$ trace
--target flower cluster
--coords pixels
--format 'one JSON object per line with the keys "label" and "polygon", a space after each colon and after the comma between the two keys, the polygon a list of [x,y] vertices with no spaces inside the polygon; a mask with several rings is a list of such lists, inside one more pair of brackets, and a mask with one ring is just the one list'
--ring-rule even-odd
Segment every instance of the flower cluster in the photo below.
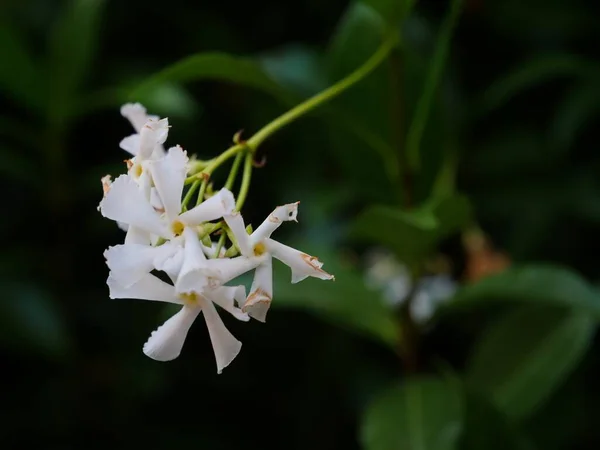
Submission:
{"label": "flower cluster", "polygon": [[[272,239],[271,235],[284,221],[297,221],[298,202],[277,207],[255,231],[245,224],[231,191],[225,188],[215,190],[207,184],[210,174],[197,169],[203,165],[189,159],[186,152],[179,146],[164,149],[169,129],[168,120],[148,115],[141,104],[126,104],[120,111],[131,123],[136,132],[121,141],[120,147],[133,156],[126,162],[128,171],[112,181],[109,175],[102,179],[104,195],[98,209],[104,217],[115,221],[126,233],[123,244],[110,247],[103,253],[110,271],[107,282],[111,298],[132,298],[180,304],[181,309],[153,332],[143,347],[143,352],[150,358],[161,361],[169,361],[179,356],[189,329],[198,315],[202,313],[208,329],[219,373],[232,362],[241,349],[241,344],[225,327],[215,305],[242,321],[253,319],[264,322],[273,297],[272,257],[276,258],[291,268],[292,284],[311,276],[328,281],[334,277],[321,269],[322,264],[318,259]],[[244,285],[231,286],[227,284],[252,269],[255,275],[248,296]],[[188,209],[188,203],[198,183],[202,183],[195,206]],[[231,241],[230,247],[224,246],[226,237]]]}

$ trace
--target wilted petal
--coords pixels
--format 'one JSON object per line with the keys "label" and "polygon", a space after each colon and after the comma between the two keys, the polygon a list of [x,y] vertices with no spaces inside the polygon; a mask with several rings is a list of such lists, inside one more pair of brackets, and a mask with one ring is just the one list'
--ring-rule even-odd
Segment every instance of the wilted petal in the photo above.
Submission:
{"label": "wilted petal", "polygon": [[175,220],[181,211],[181,200],[184,183],[186,175],[186,166],[188,161],[188,157],[181,147],[177,146],[169,149],[168,153],[165,157],[150,163],[150,168],[153,180],[167,215],[170,221]]}
{"label": "wilted petal", "polygon": [[124,298],[158,301],[178,304],[182,304],[182,300],[177,295],[173,286],[166,283],[155,276],[150,274],[144,275],[139,281],[128,287],[123,286],[116,281],[111,272],[107,281],[109,288],[109,295],[111,299]]}
{"label": "wilted petal", "polygon": [[217,372],[220,374],[224,368],[228,366],[238,354],[241,349],[242,344],[228,331],[218,313],[212,301],[203,298],[202,303],[202,309],[209,333],[216,360],[217,368]]}
{"label": "wilted petal", "polygon": [[235,207],[235,201],[232,193],[226,189],[221,189],[219,192],[192,209],[180,215],[179,218],[183,223],[190,225],[197,225],[203,222],[212,221],[232,213]]}
{"label": "wilted petal", "polygon": [[116,221],[135,226],[147,232],[168,238],[170,237],[170,233],[166,228],[158,215],[140,191],[136,183],[128,175],[121,175],[113,182],[109,191],[100,203],[100,210],[103,216]]}
{"label": "wilted petal", "polygon": [[223,217],[225,221],[231,230],[237,241],[238,246],[242,255],[248,257],[255,255],[253,251],[250,244],[250,238],[246,231],[244,221],[242,216],[240,212],[233,212],[232,214],[226,215]]}
{"label": "wilted petal", "polygon": [[247,272],[255,268],[259,263],[265,259],[264,257],[253,257],[249,258],[242,256],[232,258],[222,258],[206,260],[207,268],[211,271],[219,275],[209,277],[209,286],[215,288],[230,281]]}
{"label": "wilted petal", "polygon": [[246,300],[246,294],[244,286],[240,285],[241,286],[225,286],[214,289],[205,293],[205,296],[238,319],[239,320],[248,321],[250,317],[234,305],[234,301],[241,305]]}
{"label": "wilted petal", "polygon": [[215,271],[210,271],[207,266],[207,260],[202,249],[197,233],[190,227],[185,227],[183,234],[185,240],[183,262],[175,287],[178,293],[201,293],[208,284],[208,280],[207,275],[211,275],[216,276]]}
{"label": "wilted petal", "polygon": [[297,211],[299,202],[278,206],[268,217],[251,235],[251,241],[253,245],[261,241],[266,238],[269,238],[274,231],[285,221],[297,221]]}
{"label": "wilted petal", "polygon": [[185,305],[181,310],[169,319],[155,331],[151,333],[150,337],[143,347],[143,351],[146,356],[158,361],[169,361],[177,358],[180,354],[189,330],[201,309],[196,307]]}
{"label": "wilted petal", "polygon": [[323,264],[317,258],[280,243],[271,239],[266,239],[265,244],[269,253],[290,267],[292,272],[292,283],[296,283],[310,276],[325,280],[330,280],[335,277],[321,269]]}
{"label": "wilted petal", "polygon": [[266,316],[271,304],[273,293],[272,268],[272,258],[269,256],[256,268],[253,281],[249,295],[244,304],[242,310],[255,319],[262,322],[266,322]]}

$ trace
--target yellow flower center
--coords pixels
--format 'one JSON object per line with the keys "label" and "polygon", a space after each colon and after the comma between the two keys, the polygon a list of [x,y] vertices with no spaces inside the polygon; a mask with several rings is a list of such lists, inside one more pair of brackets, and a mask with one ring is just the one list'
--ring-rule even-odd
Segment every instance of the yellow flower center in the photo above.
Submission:
{"label": "yellow flower center", "polygon": [[185,294],[180,294],[179,296],[184,302],[187,305],[193,306],[198,304],[199,300],[199,297],[194,293],[183,293]]}
{"label": "yellow flower center", "polygon": [[177,220],[172,223],[171,228],[176,237],[182,234],[184,230],[185,226],[181,221]]}
{"label": "yellow flower center", "polygon": [[143,168],[141,164],[136,164],[134,167],[133,172],[133,176],[136,178],[142,177],[141,176],[143,172]]}
{"label": "yellow flower center", "polygon": [[255,256],[259,256],[265,253],[266,251],[266,247],[264,243],[262,242],[260,242],[254,246],[254,252]]}

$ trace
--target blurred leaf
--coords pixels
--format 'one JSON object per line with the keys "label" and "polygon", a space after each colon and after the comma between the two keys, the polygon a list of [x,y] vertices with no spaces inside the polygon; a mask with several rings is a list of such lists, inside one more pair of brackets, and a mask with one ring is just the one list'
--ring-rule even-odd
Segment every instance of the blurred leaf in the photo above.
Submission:
{"label": "blurred leaf", "polygon": [[537,58],[523,63],[494,82],[484,93],[481,107],[484,112],[498,108],[516,95],[529,88],[555,78],[562,77],[581,77],[593,79],[598,76],[600,67],[595,63],[573,55],[551,55]]}
{"label": "blurred leaf", "polygon": [[521,307],[501,318],[487,329],[475,347],[467,368],[467,379],[471,385],[490,395],[496,405],[512,419],[523,420],[541,406],[552,393],[578,364],[588,347],[595,328],[593,321],[586,313],[579,311],[569,312],[562,308]]}
{"label": "blurred leaf", "polygon": [[600,319],[600,293],[574,272],[566,268],[549,265],[527,265],[518,267],[513,267],[501,273],[489,276],[474,284],[463,287],[445,308],[450,310],[455,309],[475,307],[493,302],[505,302],[558,305],[587,311]]}
{"label": "blurred leaf", "polygon": [[167,83],[157,84],[152,90],[147,92],[147,94],[136,99],[147,107],[149,111],[154,111],[158,113],[162,116],[175,117],[189,117],[194,116],[197,112],[198,106],[189,92],[182,86],[178,84],[166,82]]}
{"label": "blurred leaf", "polygon": [[325,263],[324,269],[335,276],[335,281],[327,281],[310,278],[302,281],[300,285],[291,285],[289,268],[275,267],[274,272],[274,300],[273,304],[277,307],[292,307],[310,310],[332,322],[370,335],[392,348],[396,347],[399,337],[399,332],[394,312],[384,301],[380,293],[368,288],[365,284],[363,274],[345,265],[334,254],[321,251],[319,255],[321,261]]}
{"label": "blurred leaf", "polygon": [[393,27],[398,26],[400,21],[408,15],[414,6],[415,0],[359,0],[379,13],[383,19]]}
{"label": "blurred leaf", "polygon": [[51,298],[43,291],[29,284],[20,284],[3,282],[3,297],[0,303],[0,345],[25,351],[39,352],[52,357],[62,357],[69,349],[69,341],[66,328],[60,313],[56,308]]}
{"label": "blurred leaf", "polygon": [[0,23],[0,47],[2,50],[2,65],[0,68],[0,88],[4,94],[27,107],[34,110],[39,110],[43,100],[44,93],[39,82],[40,69],[36,64],[25,45],[21,37],[14,28],[5,23]]}
{"label": "blurred leaf", "polygon": [[[399,165],[397,156],[400,146],[399,127],[400,121],[400,105],[398,67],[392,56],[358,84],[342,94],[330,103],[336,111],[342,111],[343,120],[352,128],[359,130],[364,139],[357,139],[355,134],[337,129],[331,130],[332,151],[356,192],[368,199],[380,199],[395,201],[399,190]],[[347,9],[331,41],[326,57],[330,63],[329,76],[331,81],[338,80],[350,73],[358,67],[374,53],[381,43],[387,28],[380,16],[374,9],[361,2],[353,2]]]}
{"label": "blurred leaf", "polygon": [[90,70],[96,49],[96,41],[99,33],[101,16],[105,5],[105,0],[71,0],[56,23],[49,40],[48,57],[49,82],[48,87],[50,97],[47,107],[47,114],[50,119],[56,121],[61,121],[69,115],[71,109],[77,108],[77,95]]}
{"label": "blurred leaf", "polygon": [[407,159],[409,164],[412,169],[418,169],[420,166],[420,159],[421,141],[430,113],[434,99],[435,94],[443,74],[443,70],[446,60],[452,35],[458,19],[462,4],[462,0],[451,0],[450,9],[443,23],[436,43],[436,47],[431,61],[423,89],[407,133],[406,150]]}
{"label": "blurred leaf", "polygon": [[439,242],[467,224],[471,216],[471,210],[468,200],[463,196],[459,194],[440,198],[430,202],[419,208],[409,211],[404,211],[392,207],[380,205],[371,206],[358,217],[354,225],[353,232],[354,236],[384,245],[395,251],[400,259],[410,264],[418,261],[432,251]]}
{"label": "blurred leaf", "polygon": [[156,85],[166,82],[186,82],[207,79],[233,82],[264,91],[278,97],[283,96],[284,92],[262,69],[258,63],[248,58],[237,57],[222,53],[200,53],[186,58],[173,64],[145,80],[131,94],[131,98],[136,99],[140,96],[143,96],[154,89]]}
{"label": "blurred leaf", "polygon": [[461,435],[460,450],[530,450],[532,447],[513,424],[509,421],[508,417],[500,411],[487,399],[480,395],[467,391],[465,405],[465,421],[463,434]]}
{"label": "blurred leaf", "polygon": [[461,396],[453,384],[431,377],[409,378],[402,383],[386,390],[369,406],[364,417],[361,432],[361,440],[366,450],[450,450],[456,448],[462,427],[463,414]]}

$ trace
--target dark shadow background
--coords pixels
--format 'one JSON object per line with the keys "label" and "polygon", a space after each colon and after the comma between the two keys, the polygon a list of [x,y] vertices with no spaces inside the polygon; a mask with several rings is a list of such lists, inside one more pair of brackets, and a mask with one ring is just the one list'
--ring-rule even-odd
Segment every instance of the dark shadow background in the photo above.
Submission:
{"label": "dark shadow background", "polygon": [[[161,305],[109,299],[102,250],[122,240],[122,233],[95,210],[101,198],[100,176],[121,173],[124,156],[117,143],[132,130],[119,114],[118,103],[78,115],[60,136],[49,135],[42,120],[5,93],[0,93],[0,153],[2,201],[0,279],[5,290],[0,311],[3,387],[0,399],[0,440],[3,448],[201,448],[356,449],[359,418],[371,396],[403,371],[396,355],[362,335],[301,310],[273,308],[266,324],[225,322],[244,345],[241,355],[218,376],[205,327],[193,326],[181,357],[167,364],[154,362],[140,352],[143,343],[165,314]],[[597,151],[600,96],[600,72],[581,73],[568,68],[599,63],[600,4],[590,1],[510,1],[467,0],[452,46],[449,73],[453,113],[461,118],[459,187],[472,199],[479,224],[514,261],[551,261],[571,266],[595,283],[600,277],[598,226],[600,222],[600,157]],[[294,48],[323,51],[349,2],[337,0],[234,2],[144,1],[108,1],[101,23],[98,44],[83,91],[88,92],[146,76],[192,53],[214,50],[253,56]],[[347,224],[367,204],[331,148],[326,125],[311,116],[288,128],[263,145],[269,163],[255,173],[245,215],[255,225],[279,203],[301,200],[300,223],[281,231],[281,237],[313,242],[314,248],[341,248],[351,261],[358,259],[364,249],[347,240]],[[151,112],[169,116],[172,127],[168,141],[207,158],[226,148],[237,129],[256,130],[284,109],[265,94],[231,84],[210,82],[187,84],[182,98],[160,102]],[[598,346],[565,386],[574,405],[551,408],[539,429],[552,428],[552,420],[575,422],[566,432],[566,444],[557,438],[541,448],[596,448],[600,443],[597,402]],[[45,0],[5,0],[0,6],[0,19],[15,27],[38,58],[44,59],[48,34],[66,2]],[[528,88],[495,101],[486,95],[490,86],[506,73],[546,55],[565,55],[579,62],[533,78]],[[442,329],[433,333],[424,350],[439,354],[460,367],[467,343]],[[428,0],[417,3],[418,32],[431,36],[446,11],[446,2]],[[466,259],[458,236],[444,244],[459,276]],[[11,71],[10,62],[3,57],[0,43],[1,70]]]}

